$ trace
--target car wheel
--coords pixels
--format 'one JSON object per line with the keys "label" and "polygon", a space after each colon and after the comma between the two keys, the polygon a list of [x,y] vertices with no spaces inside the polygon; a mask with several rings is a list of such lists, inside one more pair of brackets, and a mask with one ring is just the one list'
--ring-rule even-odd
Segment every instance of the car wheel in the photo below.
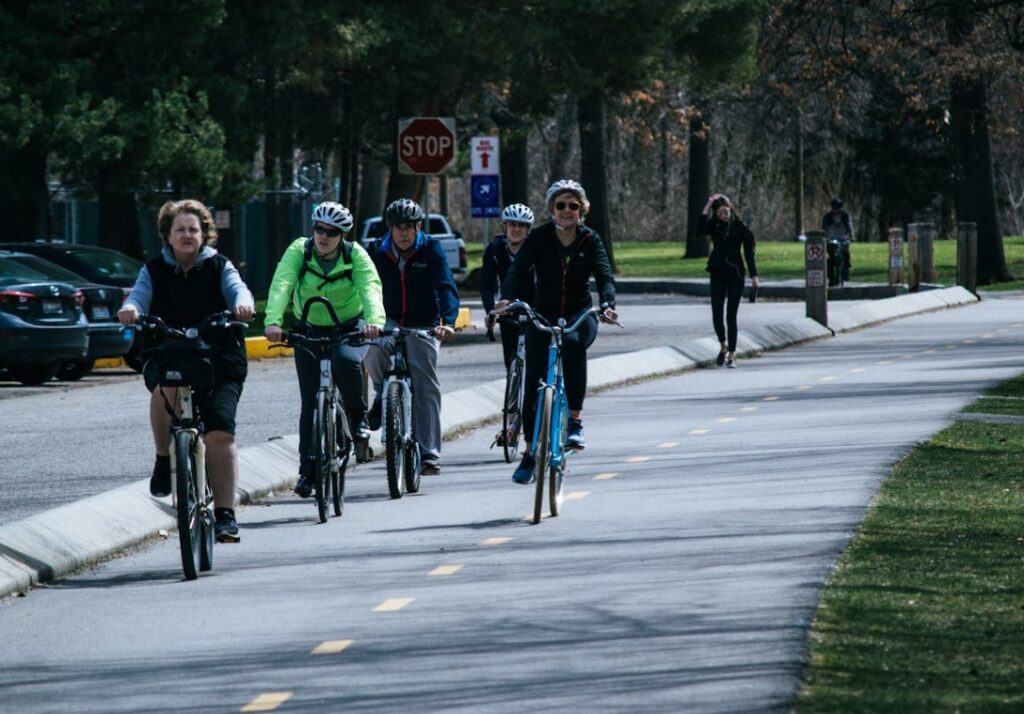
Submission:
{"label": "car wheel", "polygon": [[46,382],[52,379],[57,373],[60,367],[60,363],[54,362],[52,363],[11,368],[11,372],[15,380],[26,386],[35,386]]}
{"label": "car wheel", "polygon": [[95,363],[95,360],[78,360],[61,363],[57,373],[57,379],[64,381],[77,381],[81,379],[92,371]]}

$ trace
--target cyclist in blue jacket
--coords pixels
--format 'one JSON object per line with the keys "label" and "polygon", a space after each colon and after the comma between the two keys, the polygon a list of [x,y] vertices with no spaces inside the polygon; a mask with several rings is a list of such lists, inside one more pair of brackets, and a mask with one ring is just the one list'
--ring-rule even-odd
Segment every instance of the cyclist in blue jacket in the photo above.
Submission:
{"label": "cyclist in blue jacket", "polygon": [[[440,344],[453,334],[459,306],[458,292],[440,242],[421,230],[424,214],[419,205],[410,199],[398,199],[390,204],[385,211],[385,220],[389,227],[389,233],[373,243],[368,251],[381,279],[386,317],[385,332],[398,326],[431,331],[434,337],[425,339],[415,338],[405,341],[413,391],[412,418],[413,431],[422,455],[422,474],[430,475],[440,474],[441,432],[440,414],[441,394],[436,368]],[[380,428],[382,384],[388,358],[394,348],[394,338],[382,337],[369,350],[364,364],[377,394],[369,415],[370,428]]]}

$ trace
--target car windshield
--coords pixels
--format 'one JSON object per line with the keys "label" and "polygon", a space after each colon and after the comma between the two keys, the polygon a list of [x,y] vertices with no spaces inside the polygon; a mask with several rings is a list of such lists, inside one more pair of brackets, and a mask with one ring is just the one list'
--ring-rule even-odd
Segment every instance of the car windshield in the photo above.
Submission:
{"label": "car windshield", "polygon": [[84,282],[82,278],[76,274],[46,261],[29,255],[0,256],[0,283],[8,285],[19,283],[40,282],[51,282],[55,281],[76,284],[80,284]]}
{"label": "car windshield", "polygon": [[442,220],[435,218],[431,218],[429,222],[429,234],[434,235],[444,235],[448,233],[447,228]]}
{"label": "car windshield", "polygon": [[87,264],[96,271],[106,277],[113,279],[134,280],[138,275],[144,263],[129,256],[112,251],[98,250],[85,250],[69,249],[69,253],[79,260]]}

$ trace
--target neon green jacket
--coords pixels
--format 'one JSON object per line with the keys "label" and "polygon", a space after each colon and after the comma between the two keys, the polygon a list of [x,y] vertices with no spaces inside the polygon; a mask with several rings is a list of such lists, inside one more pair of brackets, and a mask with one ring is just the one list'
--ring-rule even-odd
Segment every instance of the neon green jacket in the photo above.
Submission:
{"label": "neon green jacket", "polygon": [[[316,273],[322,273],[315,254],[311,254],[300,285],[296,284],[305,256],[306,237],[299,237],[287,248],[275,271],[269,291],[265,314],[265,325],[282,325],[285,311],[290,301],[292,315],[297,320],[301,315],[305,302],[314,295],[321,295],[330,301],[340,321],[344,322],[362,314],[366,324],[383,327],[385,320],[381,283],[372,260],[358,243],[352,243],[349,263],[344,262],[344,252],[340,251],[338,261],[327,276],[331,277],[349,271],[349,275],[328,283]],[[333,324],[324,305],[313,305],[308,316],[309,323],[319,326],[329,326]]]}

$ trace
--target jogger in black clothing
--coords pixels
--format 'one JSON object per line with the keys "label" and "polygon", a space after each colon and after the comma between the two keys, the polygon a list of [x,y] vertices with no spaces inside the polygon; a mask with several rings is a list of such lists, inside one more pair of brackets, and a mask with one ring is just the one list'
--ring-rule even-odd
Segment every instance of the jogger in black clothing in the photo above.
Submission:
{"label": "jogger in black clothing", "polygon": [[713,324],[721,348],[716,361],[719,366],[724,364],[730,368],[735,367],[735,354],[738,331],[737,320],[739,306],[745,281],[744,260],[751,276],[752,284],[755,290],[760,286],[755,260],[755,239],[753,234],[737,215],[728,197],[721,194],[713,194],[708,200],[700,217],[698,232],[712,237],[712,248],[706,269],[710,275],[710,284]]}

